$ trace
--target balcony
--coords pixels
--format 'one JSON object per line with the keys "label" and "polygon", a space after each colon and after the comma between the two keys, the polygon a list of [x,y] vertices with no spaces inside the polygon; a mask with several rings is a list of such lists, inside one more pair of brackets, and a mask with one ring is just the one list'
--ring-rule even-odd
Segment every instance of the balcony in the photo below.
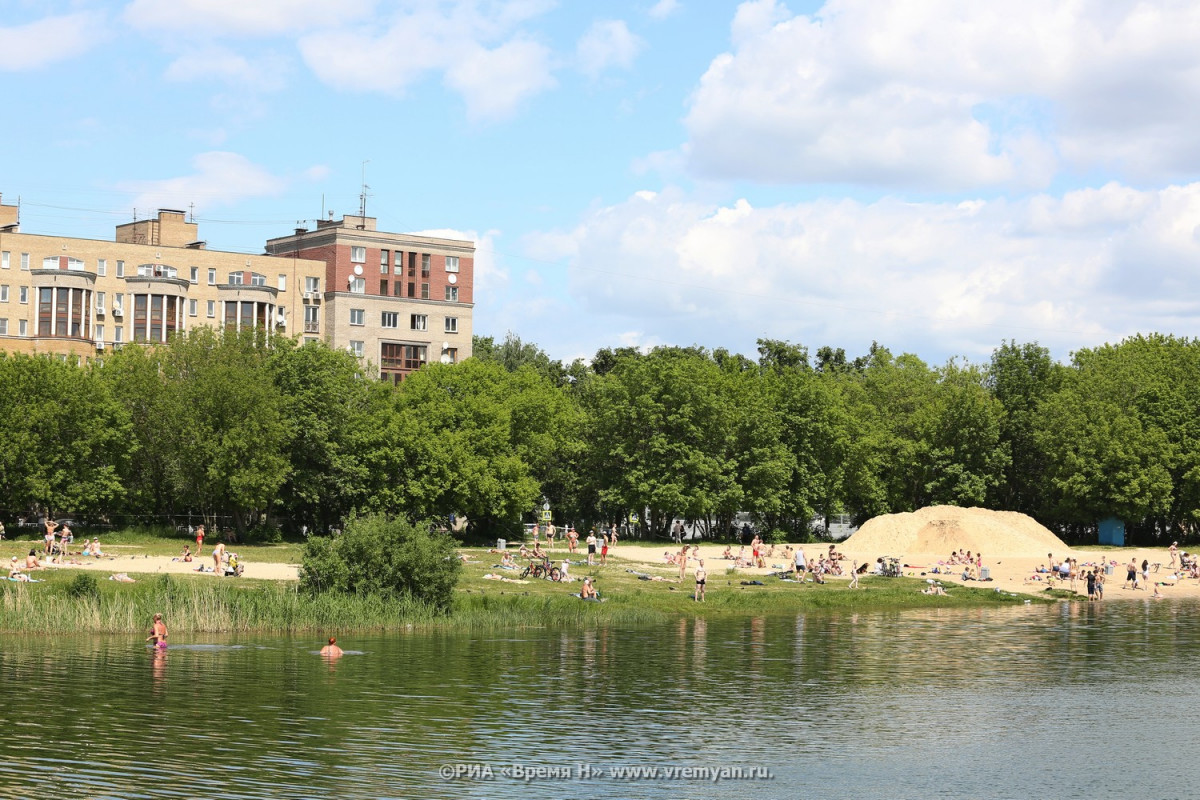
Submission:
{"label": "balcony", "polygon": [[304,321],[304,333],[319,333],[319,321]]}

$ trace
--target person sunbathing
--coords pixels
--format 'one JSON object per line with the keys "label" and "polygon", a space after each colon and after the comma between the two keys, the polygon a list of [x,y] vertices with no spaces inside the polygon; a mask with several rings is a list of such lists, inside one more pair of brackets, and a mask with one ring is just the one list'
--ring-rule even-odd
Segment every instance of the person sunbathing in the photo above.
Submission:
{"label": "person sunbathing", "polygon": [[598,593],[591,582],[591,578],[585,578],[579,594],[579,597],[584,600],[598,601]]}
{"label": "person sunbathing", "polygon": [[24,569],[29,570],[44,569],[43,565],[39,562],[35,550],[31,550],[25,560]]}
{"label": "person sunbathing", "polygon": [[13,556],[9,566],[9,580],[28,582],[31,578],[24,572],[17,556]]}
{"label": "person sunbathing", "polygon": [[948,596],[943,587],[939,584],[933,584],[921,590],[922,594],[944,596]]}
{"label": "person sunbathing", "polygon": [[731,550],[731,546],[727,546],[724,551],[721,557],[725,560],[732,560],[734,557]]}

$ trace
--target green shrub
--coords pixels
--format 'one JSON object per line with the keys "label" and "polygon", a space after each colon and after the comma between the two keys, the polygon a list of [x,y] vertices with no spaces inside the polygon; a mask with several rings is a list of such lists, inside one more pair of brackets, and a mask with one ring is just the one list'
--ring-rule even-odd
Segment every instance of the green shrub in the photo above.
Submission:
{"label": "green shrub", "polygon": [[74,576],[67,586],[66,591],[69,597],[79,600],[90,600],[98,603],[100,596],[100,590],[99,583],[95,576],[87,573],[82,573]]}
{"label": "green shrub", "polygon": [[455,541],[449,535],[431,531],[429,524],[417,524],[376,514],[352,518],[341,535],[334,538],[311,537],[305,545],[300,576],[302,590],[309,594],[332,592],[412,599],[442,612],[450,608],[453,591],[461,571],[461,563],[455,551]]}

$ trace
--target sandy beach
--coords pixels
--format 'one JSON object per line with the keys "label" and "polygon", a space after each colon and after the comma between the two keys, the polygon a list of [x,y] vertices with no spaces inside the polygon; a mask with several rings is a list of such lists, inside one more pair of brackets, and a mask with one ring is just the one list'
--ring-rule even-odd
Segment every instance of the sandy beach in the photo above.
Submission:
{"label": "sandy beach", "polygon": [[[107,573],[153,574],[158,573],[183,574],[196,573],[198,567],[202,565],[212,568],[213,562],[208,551],[191,562],[182,562],[166,556],[150,556],[136,553],[139,548],[133,546],[105,545],[106,555],[98,559],[89,557],[74,557],[81,564],[46,564],[47,569],[75,569]],[[298,580],[298,565],[272,562],[256,562],[252,560],[243,560],[244,572],[242,577],[275,580]],[[214,577],[213,573],[207,572],[205,576]]]}

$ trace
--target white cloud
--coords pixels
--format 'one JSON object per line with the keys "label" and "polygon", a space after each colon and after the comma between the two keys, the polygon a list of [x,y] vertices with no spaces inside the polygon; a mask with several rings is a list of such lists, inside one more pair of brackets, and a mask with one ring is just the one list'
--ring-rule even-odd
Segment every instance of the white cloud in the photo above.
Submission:
{"label": "white cloud", "polygon": [[651,18],[659,20],[665,19],[677,11],[680,7],[678,0],[659,0],[649,9],[648,14]]}
{"label": "white cloud", "polygon": [[335,5],[326,0],[269,0],[265,2],[252,0],[134,0],[126,6],[124,16],[129,25],[142,30],[173,31],[188,34],[221,34],[263,37],[329,26],[332,17],[343,23],[361,18],[374,8],[377,0],[338,0]]}
{"label": "white cloud", "polygon": [[47,17],[27,24],[0,28],[0,71],[20,72],[34,70],[50,64],[68,60],[79,56],[105,38],[104,19],[98,13],[80,12],[66,15]]}
{"label": "white cloud", "polygon": [[137,193],[131,204],[138,209],[185,208],[193,202],[199,210],[229,205],[246,198],[277,195],[286,188],[287,182],[240,155],[232,152],[215,151],[198,154],[192,160],[193,174],[157,180],[127,181],[117,185],[123,191]]}
{"label": "white cloud", "polygon": [[637,55],[644,47],[644,41],[630,31],[624,21],[618,20],[596,21],[577,43],[577,59],[580,69],[587,75],[594,77],[611,68],[630,69]]}
{"label": "white cloud", "polygon": [[1200,118],[1200,8],[1192,3],[1050,3],[1028,0],[999,4],[985,0],[830,0],[817,14],[793,16],[776,0],[758,0],[740,5],[732,25],[733,51],[714,58],[693,96],[686,123],[691,138],[687,150],[693,169],[703,176],[773,182],[846,182],[931,189],[960,189],[981,186],[1045,187],[1061,173],[1109,170],[1132,181],[1200,173],[1200,141],[1193,135]]}
{"label": "white cloud", "polygon": [[460,93],[466,103],[468,117],[475,120],[500,119],[511,115],[527,99],[556,84],[549,70],[549,50],[541,44],[527,40],[515,39],[491,50],[478,48],[452,65],[446,74],[446,84]]}
{"label": "white cloud", "polygon": [[[698,203],[675,190],[639,193],[620,204],[595,210],[572,232],[545,238],[567,252],[572,239],[571,292],[582,313],[616,316],[608,330],[636,327],[642,340],[729,347],[749,354],[757,337],[785,338],[815,346],[827,344],[862,353],[873,340],[935,360],[957,353],[984,359],[1004,338],[1042,342],[1064,357],[1070,349],[1112,341],[1137,331],[1193,333],[1200,324],[1200,304],[1190,291],[1200,254],[1200,183],[1141,192],[1115,183],[1098,188],[1021,200],[915,203],[888,198],[869,203],[834,199],[756,209],[744,199],[726,207]],[[612,340],[606,333],[593,346]]]}
{"label": "white cloud", "polygon": [[443,74],[445,83],[463,96],[472,119],[501,118],[512,113],[526,99],[554,85],[549,49],[518,30],[521,24],[551,7],[544,1],[532,0],[479,8],[473,3],[448,4],[421,3],[371,27],[318,31],[300,38],[299,47],[303,58],[319,79],[337,89],[402,94],[413,84],[431,74]]}
{"label": "white cloud", "polygon": [[266,53],[253,60],[221,46],[208,45],[191,49],[177,57],[168,67],[165,73],[166,79],[180,82],[215,79],[243,88],[261,91],[278,91],[286,85],[287,61],[276,54]]}

